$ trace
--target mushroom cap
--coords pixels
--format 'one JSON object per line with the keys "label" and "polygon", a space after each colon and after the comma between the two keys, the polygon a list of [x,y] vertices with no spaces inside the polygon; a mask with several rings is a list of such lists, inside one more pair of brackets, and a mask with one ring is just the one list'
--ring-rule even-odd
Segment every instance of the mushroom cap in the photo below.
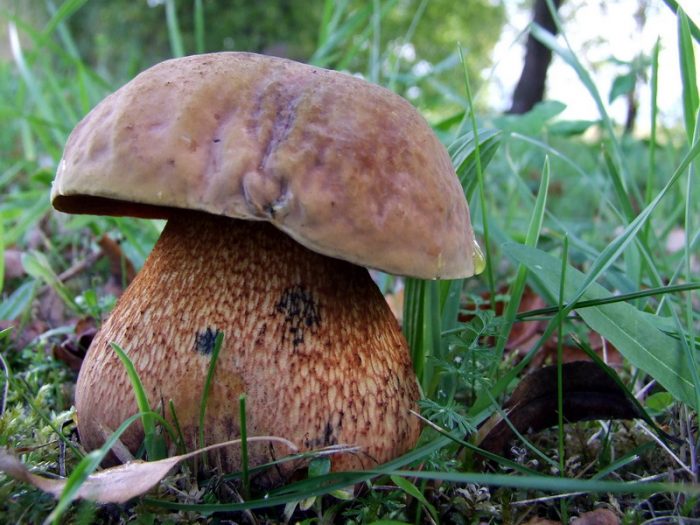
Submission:
{"label": "mushroom cap", "polygon": [[447,152],[424,119],[407,101],[390,91],[355,77],[283,59],[246,53],[215,53],[168,60],[148,69],[102,101],[72,130],[54,181],[51,197],[54,208],[66,212],[169,219],[179,209],[197,210],[233,218],[268,221],[312,251],[392,273],[423,278],[462,278],[474,274],[475,242],[465,198]]}

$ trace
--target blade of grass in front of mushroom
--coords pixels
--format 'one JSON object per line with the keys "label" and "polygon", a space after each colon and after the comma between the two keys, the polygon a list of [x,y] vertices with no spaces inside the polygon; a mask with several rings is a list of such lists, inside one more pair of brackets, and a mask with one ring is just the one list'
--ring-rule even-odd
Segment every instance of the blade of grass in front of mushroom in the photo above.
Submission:
{"label": "blade of grass in front of mushroom", "polygon": [[250,479],[249,466],[247,425],[246,404],[246,397],[244,393],[239,396],[239,414],[240,428],[241,450],[242,484],[243,482],[243,499],[250,499]]}
{"label": "blade of grass in front of mushroom", "polygon": [[165,442],[162,435],[157,433],[152,410],[145,390],[132,361],[120,346],[113,341],[110,345],[122,363],[128,375],[134,394],[138,408],[142,415],[141,421],[144,431],[144,442],[148,459],[152,461],[162,459],[167,455]]}
{"label": "blade of grass in front of mushroom", "polygon": [[174,430],[176,434],[177,438],[177,454],[185,454],[189,452],[187,449],[185,439],[179,421],[173,400],[171,398],[168,403],[170,414],[173,424]]}
{"label": "blade of grass in front of mushroom", "polygon": [[[217,362],[224,338],[224,333],[217,330],[211,357],[208,368],[200,403],[199,418],[199,448],[206,446],[205,435],[205,414]],[[203,459],[204,468],[208,468],[208,462],[206,454]]]}

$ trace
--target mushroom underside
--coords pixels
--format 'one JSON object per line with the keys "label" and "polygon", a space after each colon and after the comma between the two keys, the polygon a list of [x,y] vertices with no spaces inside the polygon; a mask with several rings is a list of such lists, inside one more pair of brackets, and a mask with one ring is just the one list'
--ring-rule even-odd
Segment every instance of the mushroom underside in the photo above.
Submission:
{"label": "mushroom underside", "polygon": [[[246,393],[248,435],[274,435],[286,438],[305,451],[340,444],[359,446],[359,451],[332,456],[333,470],[367,469],[409,451],[419,438],[419,420],[409,412],[417,409],[419,394],[405,339],[382,296],[364,268],[309,251],[267,223],[242,221],[195,212],[184,212],[168,222],[151,255],[93,341],[77,381],[76,402],[80,439],[87,449],[97,448],[124,420],[138,411],[130,381],[109,343],[116,342],[127,352],[142,380],[151,404],[172,421],[168,407],[171,399],[188,449],[239,438],[239,395]],[[207,401],[204,429],[205,443],[198,443],[200,403],[217,333],[225,334]],[[290,453],[284,445],[255,443],[249,447],[250,465],[257,466]],[[210,461],[228,471],[240,468],[239,448],[230,446],[210,452]],[[136,422],[122,435],[122,442],[134,453],[142,443],[144,429]],[[290,463],[280,473],[285,478],[302,465]]]}

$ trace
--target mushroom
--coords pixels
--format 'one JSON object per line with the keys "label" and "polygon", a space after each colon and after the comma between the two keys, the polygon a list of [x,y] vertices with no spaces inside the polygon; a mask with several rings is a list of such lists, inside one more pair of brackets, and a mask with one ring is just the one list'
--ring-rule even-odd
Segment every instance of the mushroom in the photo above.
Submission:
{"label": "mushroom", "polygon": [[[471,276],[477,251],[464,196],[447,153],[423,118],[410,104],[392,92],[352,76],[282,59],[243,53],[218,53],[168,60],[145,71],[97,105],[73,130],[59,165],[51,196],[54,207],[62,212],[167,219],[167,223],[150,256],[92,342],[77,382],[76,401],[80,439],[88,450],[101,446],[108,434],[138,410],[126,372],[108,343],[117,342],[132,359],[151,402],[166,408],[171,399],[187,445],[192,448],[239,437],[238,395],[246,393],[248,435],[280,435],[308,450],[334,444],[356,445],[360,451],[333,456],[333,470],[367,469],[409,451],[419,438],[420,424],[409,410],[416,410],[419,393],[405,337],[365,267],[427,279]],[[200,403],[215,337],[220,331],[225,333],[206,410],[205,443],[197,443]],[[254,444],[249,449],[250,465],[259,465],[290,452],[282,445]],[[211,454],[222,468],[239,468],[239,451],[230,446]],[[134,452],[143,441],[143,427],[135,423],[122,436],[123,443]]]}

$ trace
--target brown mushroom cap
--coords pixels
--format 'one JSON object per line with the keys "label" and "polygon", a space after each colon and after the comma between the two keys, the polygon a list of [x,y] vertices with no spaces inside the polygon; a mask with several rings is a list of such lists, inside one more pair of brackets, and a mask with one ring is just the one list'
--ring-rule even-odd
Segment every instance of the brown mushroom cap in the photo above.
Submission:
{"label": "brown mushroom cap", "polygon": [[217,53],[170,60],[150,68],[100,103],[71,133],[50,195],[55,208],[65,212],[169,218],[176,207],[236,218],[269,221],[312,251],[397,274],[426,278],[458,278],[474,274],[475,245],[466,201],[446,151],[423,118],[410,104],[390,91],[351,76],[282,59],[245,53]]}

